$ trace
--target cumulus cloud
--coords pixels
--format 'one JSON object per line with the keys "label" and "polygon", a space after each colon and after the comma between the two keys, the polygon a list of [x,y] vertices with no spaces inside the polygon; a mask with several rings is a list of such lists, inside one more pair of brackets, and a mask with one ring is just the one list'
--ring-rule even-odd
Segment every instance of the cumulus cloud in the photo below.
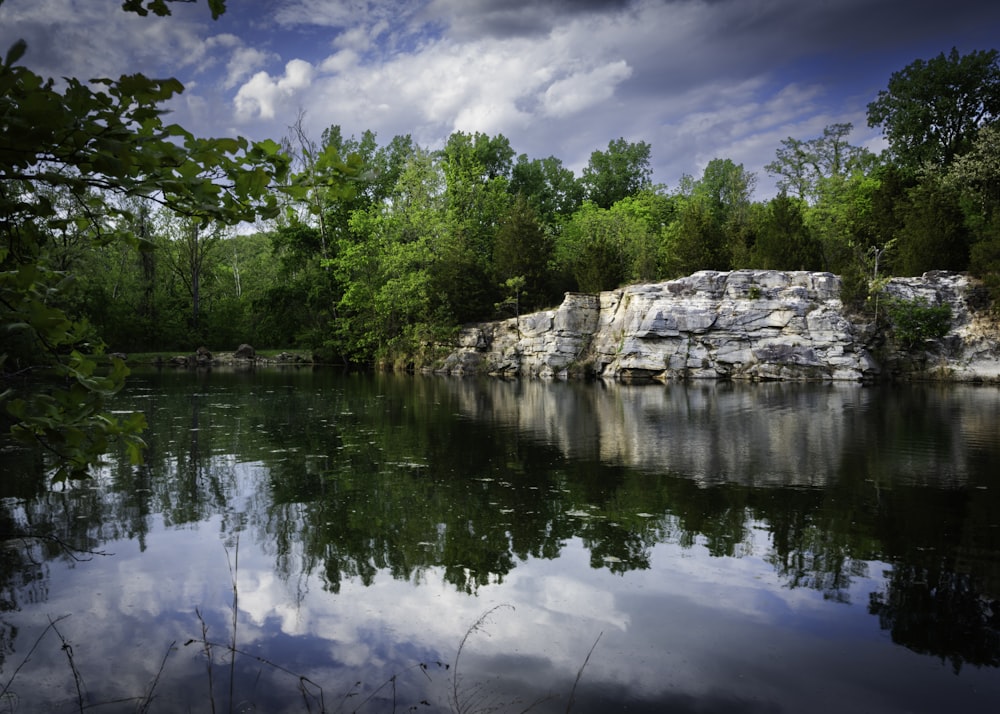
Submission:
{"label": "cumulus cloud", "polygon": [[123,12],[117,2],[89,2],[85,0],[13,0],[0,4],[0,44],[4,52],[16,39],[26,39],[29,49],[23,61],[42,75],[56,77],[114,77],[137,71],[162,76],[167,68],[190,68],[208,60],[201,25],[183,16],[167,18],[141,17]]}
{"label": "cumulus cloud", "polygon": [[[390,34],[409,49],[402,52],[397,44],[378,57],[363,53],[372,46],[364,31],[339,31],[331,45],[344,48],[317,63],[318,75],[305,101],[318,131],[333,121],[356,134],[370,127],[383,137],[409,132],[418,142],[439,145],[455,130],[505,134],[517,150],[533,156],[557,155],[573,170],[580,171],[592,152],[618,136],[651,142],[656,181],[670,183],[685,173],[698,173],[710,159],[723,155],[760,171],[784,136],[782,121],[812,127],[803,117],[813,115],[836,121],[856,121],[861,101],[839,113],[823,108],[825,88],[781,78],[771,68],[769,54],[795,54],[799,37],[780,43],[774,16],[785,0],[768,0],[754,9],[737,3],[649,2],[530,3],[522,0],[433,0],[401,21],[394,20]],[[500,31],[489,23],[511,14],[531,20],[532,32]],[[330,10],[323,22],[346,22],[344,14]],[[299,20],[305,22],[305,10],[316,5],[301,1]],[[384,19],[385,3],[376,3],[375,17]],[[428,26],[448,28],[437,34],[425,32]],[[398,39],[409,31],[409,41]]]}
{"label": "cumulus cloud", "polygon": [[178,3],[172,18],[140,18],[121,12],[118,3],[87,0],[9,0],[0,6],[0,45],[27,38],[31,66],[50,76],[113,76],[137,70],[154,76],[176,76],[190,88],[173,106],[176,120],[199,134],[240,133],[256,138],[281,136],[302,107],[315,135],[334,122],[356,136],[371,128],[385,141],[394,134],[411,134],[417,142],[434,149],[455,129],[505,134],[517,151],[536,157],[555,155],[576,172],[586,165],[590,153],[618,136],[651,143],[654,181],[671,184],[683,173],[697,174],[712,157],[728,157],[760,173],[783,137],[817,137],[826,123],[849,121],[858,129],[852,140],[877,148],[880,138],[865,127],[865,106],[893,73],[920,56],[926,58],[957,45],[962,52],[995,46],[990,30],[1000,22],[1000,5],[954,0],[943,8],[937,0],[840,0],[826,4],[792,0],[493,0],[289,0],[245,3],[230,9],[217,24],[208,20],[203,3]]}
{"label": "cumulus cloud", "polygon": [[632,71],[624,60],[619,60],[585,72],[580,72],[552,83],[545,91],[543,97],[544,114],[553,117],[565,117],[607,100],[613,95],[615,87],[630,76]]}
{"label": "cumulus cloud", "polygon": [[225,77],[222,83],[223,88],[230,89],[236,86],[254,71],[264,66],[278,56],[273,53],[250,47],[237,47],[233,52],[227,64]]}
{"label": "cumulus cloud", "polygon": [[341,50],[322,61],[319,68],[321,72],[329,74],[337,74],[345,72],[356,67],[359,60],[358,54],[352,50]]}
{"label": "cumulus cloud", "polygon": [[241,86],[234,99],[237,115],[241,118],[259,117],[263,119],[275,119],[279,104],[286,104],[300,92],[310,86],[314,73],[312,65],[302,60],[295,59],[287,62],[284,74],[279,77],[274,77],[263,71],[256,73],[251,79]]}

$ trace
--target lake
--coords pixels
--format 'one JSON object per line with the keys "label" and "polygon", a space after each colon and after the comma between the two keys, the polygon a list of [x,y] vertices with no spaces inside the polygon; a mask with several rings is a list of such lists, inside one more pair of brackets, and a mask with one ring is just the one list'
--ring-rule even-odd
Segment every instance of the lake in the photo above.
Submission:
{"label": "lake", "polygon": [[5,534],[0,576],[0,711],[387,712],[887,712],[1000,712],[1000,388],[987,386],[705,383],[637,385],[358,374],[302,369],[216,370],[137,372],[110,405],[117,412],[143,410],[149,420],[147,462],[135,467],[113,452],[86,483],[48,485],[44,456],[6,448],[1,452],[0,531]]}

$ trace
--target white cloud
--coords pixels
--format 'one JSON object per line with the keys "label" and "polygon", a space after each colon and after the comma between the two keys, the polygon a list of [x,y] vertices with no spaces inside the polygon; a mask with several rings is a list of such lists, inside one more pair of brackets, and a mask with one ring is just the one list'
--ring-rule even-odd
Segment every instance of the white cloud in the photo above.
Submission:
{"label": "white cloud", "polygon": [[903,0],[881,3],[857,22],[860,0],[821,4],[768,0],[751,3],[686,0],[419,0],[287,0],[234,7],[217,24],[207,19],[204,4],[177,4],[173,18],[139,18],[121,11],[118,3],[88,0],[9,0],[0,6],[0,51],[22,35],[29,41],[29,65],[50,76],[114,76],[139,70],[152,76],[177,76],[189,88],[181,100],[172,102],[173,119],[199,134],[240,133],[256,138],[281,136],[300,108],[306,110],[315,134],[335,122],[349,135],[372,129],[385,141],[394,134],[411,134],[418,143],[436,149],[454,129],[505,134],[517,151],[536,157],[555,155],[576,172],[584,167],[591,152],[617,137],[650,142],[655,181],[671,184],[684,173],[698,174],[710,158],[728,157],[761,174],[761,194],[767,192],[763,170],[783,137],[814,137],[833,121],[852,121],[857,129],[854,140],[879,149],[878,133],[865,129],[865,106],[890,75],[908,62],[958,45],[964,52],[981,46],[999,11],[973,7],[971,0],[956,0],[943,12],[929,0],[916,0],[906,22],[895,24]]}
{"label": "white cloud", "polygon": [[273,53],[264,51],[254,48],[241,46],[234,50],[227,65],[227,74],[222,83],[223,88],[230,89],[236,86],[254,71],[264,66],[270,61],[278,57]]}
{"label": "white cloud", "polygon": [[596,104],[607,100],[612,96],[617,85],[631,76],[632,70],[624,60],[618,60],[586,72],[580,72],[552,83],[545,91],[543,97],[544,114],[553,117],[566,117]]}
{"label": "white cloud", "polygon": [[392,15],[396,5],[400,15],[405,13],[405,7],[397,7],[401,4],[385,0],[339,0],[335,2],[328,0],[290,0],[280,5],[275,11],[274,18],[277,23],[289,26],[300,26],[349,27],[372,18],[381,18]]}
{"label": "white cloud", "polygon": [[356,52],[364,52],[372,48],[379,37],[389,29],[388,21],[381,20],[369,25],[360,25],[343,31],[336,37],[333,43],[335,47]]}
{"label": "white cloud", "polygon": [[234,101],[238,117],[246,118],[259,117],[265,119],[275,119],[279,103],[287,109],[289,101],[300,92],[310,86],[314,73],[313,66],[301,59],[293,59],[286,64],[284,76],[276,78],[263,71],[257,73],[239,89]]}
{"label": "white cloud", "polygon": [[153,67],[169,66],[174,69],[193,66],[207,60],[203,25],[180,16],[167,18],[141,17],[122,11],[118,2],[88,2],[84,0],[13,0],[0,5],[0,51],[4,51],[17,39],[24,38],[28,44],[28,52],[23,61],[45,76],[116,77],[126,73],[139,71],[161,76]]}
{"label": "white cloud", "polygon": [[351,50],[341,50],[322,61],[319,67],[320,72],[331,74],[339,74],[356,68],[359,60],[357,53]]}

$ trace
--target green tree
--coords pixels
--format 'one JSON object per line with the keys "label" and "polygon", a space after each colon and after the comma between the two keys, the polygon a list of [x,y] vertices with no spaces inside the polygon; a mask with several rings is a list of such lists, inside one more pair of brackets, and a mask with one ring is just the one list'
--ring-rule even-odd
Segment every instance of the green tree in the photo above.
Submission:
{"label": "green tree", "polygon": [[168,219],[146,200],[130,201],[132,216],[127,229],[135,234],[137,241],[116,241],[105,244],[92,245],[73,268],[81,299],[72,311],[90,321],[104,341],[116,351],[123,352],[177,349],[193,349],[189,328],[190,301],[171,265],[175,257],[172,244],[162,229]]}
{"label": "green tree", "polygon": [[994,123],[1000,116],[1000,54],[997,50],[975,51],[962,55],[953,47],[948,54],[942,53],[928,61],[918,59],[890,77],[887,89],[880,91],[876,100],[868,105],[868,126],[882,128],[891,154],[898,163],[911,172],[926,166],[946,166],[956,157],[970,149],[981,127]]}
{"label": "green tree", "polygon": [[496,236],[493,266],[495,280],[499,286],[509,286],[511,280],[521,279],[515,282],[518,311],[544,306],[551,300],[551,278],[549,265],[553,252],[553,242],[551,236],[545,232],[539,223],[537,215],[524,194],[518,194],[506,217],[502,221]]}
{"label": "green tree", "polygon": [[994,125],[981,129],[971,149],[953,162],[944,178],[945,185],[959,195],[967,226],[971,233],[970,270],[985,280],[995,299],[1000,296],[1000,126]]}
{"label": "green tree", "polygon": [[624,255],[625,277],[628,282],[646,282],[662,277],[664,256],[664,231],[674,218],[676,209],[675,200],[671,197],[653,190],[645,190],[636,195],[627,197],[615,203],[608,212],[617,226]]}
{"label": "green tree", "polygon": [[681,276],[701,270],[728,270],[730,266],[730,256],[727,246],[727,233],[706,197],[695,195],[682,198],[679,202],[677,217],[668,227],[666,234],[666,273],[670,276]]}
{"label": "green tree", "polygon": [[304,116],[300,114],[286,143],[295,160],[295,172],[288,196],[290,202],[286,216],[271,234],[279,271],[260,302],[268,342],[307,348],[322,360],[349,361],[351,351],[347,342],[333,336],[343,334],[336,324],[339,318],[338,306],[348,288],[338,276],[336,266],[340,251],[349,249],[356,237],[351,223],[354,215],[387,200],[413,150],[410,136],[395,136],[387,146],[380,146],[374,133],[366,130],[360,138],[344,136],[337,124],[325,130],[319,142],[311,140],[304,128]]}
{"label": "green tree", "polygon": [[821,181],[834,176],[847,176],[859,168],[865,169],[873,164],[875,158],[866,148],[849,145],[847,138],[854,126],[849,123],[835,123],[824,128],[822,136],[807,140],[800,140],[790,137],[781,141],[781,145],[776,152],[776,159],[764,167],[769,174],[779,177],[777,183],[779,189],[792,196],[812,201],[818,199]]}
{"label": "green tree", "polygon": [[513,199],[508,188],[514,152],[505,136],[490,137],[481,133],[469,134],[455,132],[449,138],[440,155],[445,181],[445,191],[448,231],[439,243],[442,259],[436,266],[439,290],[443,291],[459,322],[485,318],[490,315],[499,296],[491,277],[494,245],[498,228],[509,210]]}
{"label": "green tree", "polygon": [[956,159],[950,167],[944,181],[947,186],[958,190],[964,198],[971,224],[977,232],[984,237],[990,232],[989,226],[993,225],[1000,217],[1000,125],[992,125],[981,129],[969,151]]}
{"label": "green tree", "polygon": [[785,270],[820,270],[822,265],[821,248],[813,238],[805,224],[801,200],[790,197],[783,193],[768,202],[762,221],[756,232],[756,239],[752,254],[753,265],[759,268]]}
{"label": "green tree", "polygon": [[651,146],[644,142],[627,142],[623,137],[609,142],[607,151],[593,151],[588,164],[584,169],[580,182],[585,190],[585,197],[599,207],[606,209],[625,197],[635,195],[641,191],[651,188],[652,170],[650,164]]}
{"label": "green tree", "polygon": [[[275,142],[252,144],[244,139],[199,139],[175,124],[164,124],[162,105],[183,90],[175,79],[155,80],[138,75],[84,82],[68,77],[60,88],[18,64],[27,47],[22,40],[11,47],[0,66],[0,114],[5,120],[0,138],[0,331],[3,335],[0,357],[1,403],[15,437],[42,444],[56,456],[55,472],[60,478],[83,473],[88,463],[106,449],[109,438],[125,438],[136,458],[140,455],[142,415],[123,419],[104,413],[104,396],[121,387],[126,371],[121,360],[114,361],[110,377],[98,376],[96,358],[104,347],[87,323],[62,306],[73,277],[56,260],[56,237],[70,225],[98,245],[139,240],[131,229],[133,216],[124,199],[143,195],[178,213],[205,221],[235,222],[277,212],[271,185],[287,166]],[[54,373],[62,387],[24,381],[26,374]],[[61,212],[49,196],[53,191],[68,196],[76,210]]]}
{"label": "green tree", "polygon": [[206,225],[189,219],[167,223],[162,229],[169,244],[166,256],[172,270],[185,289],[189,298],[189,313],[188,324],[193,338],[201,344],[206,340],[207,336],[202,329],[202,308],[206,293],[205,284],[213,272],[219,259],[219,245],[222,239],[222,233],[218,225]]}
{"label": "green tree", "polygon": [[747,222],[748,214],[756,184],[756,175],[745,170],[742,164],[737,165],[731,159],[717,159],[710,160],[706,166],[701,180],[697,182],[694,188],[694,194],[705,199],[722,225],[726,226],[731,234],[737,234]]}
{"label": "green tree", "polygon": [[572,277],[578,289],[587,292],[596,292],[615,288],[625,283],[649,281],[660,277],[663,271],[664,230],[673,218],[675,206],[672,198],[651,190],[621,199],[608,210],[588,201],[570,219],[556,241],[555,262],[559,271]]}
{"label": "green tree", "polygon": [[899,234],[899,255],[895,268],[899,275],[919,275],[930,270],[966,270],[969,264],[970,236],[957,192],[949,188],[936,173],[928,173],[908,194]]}
{"label": "green tree", "polygon": [[330,341],[357,363],[395,363],[403,356],[412,356],[440,329],[445,329],[454,323],[452,299],[458,299],[446,287],[443,265],[449,261],[446,248],[448,231],[442,169],[433,154],[416,148],[403,170],[389,200],[354,213],[351,223],[353,238],[340,244],[333,264],[338,279],[344,289]]}
{"label": "green tree", "polygon": [[542,159],[529,159],[525,153],[518,157],[511,171],[510,190],[513,195],[524,195],[537,214],[542,225],[552,230],[579,208],[583,201],[584,189],[571,170],[564,167],[560,159],[553,156]]}
{"label": "green tree", "polygon": [[[261,315],[260,329],[265,343],[280,347],[293,346],[317,351],[327,338],[331,321],[336,319],[336,306],[344,290],[331,267],[336,260],[338,247],[327,245],[325,259],[321,229],[304,217],[294,215],[281,221],[269,232],[272,258],[276,273],[275,279],[267,285],[255,308]],[[340,356],[331,351],[316,355],[331,361]]]}
{"label": "green tree", "polygon": [[864,272],[861,267],[869,251],[876,246],[876,237],[872,231],[873,197],[880,184],[877,177],[856,170],[849,175],[835,174],[821,179],[818,186],[817,200],[805,210],[806,225],[822,250],[823,269],[842,275],[854,271]]}
{"label": "green tree", "polygon": [[[293,136],[285,139],[285,150],[293,160],[293,175],[289,197],[299,210],[295,216],[298,220],[315,227],[318,244],[316,252],[321,260],[330,260],[335,242],[346,232],[351,211],[358,207],[357,181],[362,171],[362,158],[358,151],[358,143],[352,139],[349,146],[343,138],[339,126],[334,126],[323,132],[322,143],[318,144],[309,137],[304,127],[304,114],[300,113],[294,125],[290,129]],[[374,134],[366,137],[374,143]]]}
{"label": "green tree", "polygon": [[716,158],[707,164],[700,180],[684,177],[677,196],[678,206],[676,218],[669,227],[668,254],[666,258],[667,272],[673,276],[705,269],[726,270],[731,268],[734,260],[740,263],[746,262],[750,241],[750,213],[756,176],[730,160]]}
{"label": "green tree", "polygon": [[579,291],[594,293],[615,288],[625,282],[627,271],[627,260],[618,223],[609,210],[587,200],[579,210],[575,212],[557,239],[556,246],[556,260],[561,269],[570,274]]}
{"label": "green tree", "polygon": [[300,115],[292,129],[293,137],[287,144],[298,146],[294,152],[301,170],[295,179],[302,189],[300,203],[305,206],[319,231],[322,257],[328,260],[333,244],[350,234],[349,224],[352,213],[386,199],[391,191],[413,149],[411,136],[395,136],[387,146],[379,146],[375,132],[366,129],[359,140],[353,136],[344,138],[340,125],[334,125],[325,130],[318,145],[309,139],[303,126],[304,115]]}

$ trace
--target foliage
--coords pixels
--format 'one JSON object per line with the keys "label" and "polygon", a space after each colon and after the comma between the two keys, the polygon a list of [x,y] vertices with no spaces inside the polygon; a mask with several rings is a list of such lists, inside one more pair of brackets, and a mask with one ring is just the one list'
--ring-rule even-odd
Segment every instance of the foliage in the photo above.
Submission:
{"label": "foliage", "polygon": [[611,209],[611,214],[617,217],[624,227],[624,247],[626,272],[626,279],[630,282],[644,282],[658,279],[664,276],[664,229],[675,218],[676,202],[673,198],[651,189],[648,189],[618,201]]}
{"label": "foliage", "polygon": [[903,209],[902,224],[897,234],[899,238],[899,258],[895,267],[898,275],[920,275],[927,271],[936,269],[958,271],[965,270],[969,263],[970,236],[957,193],[946,186],[935,173],[925,175],[918,184],[908,191]]}
{"label": "foliage", "polygon": [[492,138],[482,133],[469,134],[453,132],[441,153],[441,168],[445,177],[446,200],[450,235],[455,246],[460,244],[461,250],[468,253],[466,258],[485,276],[491,261],[496,227],[509,209],[512,198],[509,191],[509,180],[514,152],[506,138],[501,135]]}
{"label": "foliage", "polygon": [[732,160],[715,158],[707,164],[701,179],[692,185],[692,196],[705,202],[715,222],[721,229],[723,236],[721,242],[722,246],[716,259],[721,270],[732,266],[734,261],[748,254],[748,244],[752,242],[750,222],[752,199],[757,179],[755,174],[745,170],[742,164],[735,164]]}
{"label": "foliage", "polygon": [[907,349],[919,346],[925,342],[943,337],[951,327],[951,308],[946,304],[929,305],[926,299],[919,297],[912,300],[897,298],[887,300],[887,310],[892,327],[893,336]]}
{"label": "foliage", "polygon": [[[5,375],[59,362],[72,350],[100,352],[102,335],[117,350],[186,349],[210,341],[308,349],[328,360],[360,364],[395,363],[407,350],[426,351],[459,324],[495,318],[498,310],[531,310],[555,303],[563,290],[597,291],[709,269],[824,269],[841,275],[844,304],[861,310],[880,274],[971,269],[999,288],[1000,198],[991,94],[996,52],[918,62],[894,76],[869,115],[893,106],[886,133],[906,116],[904,99],[950,75],[952,63],[980,74],[951,90],[982,102],[948,167],[933,171],[904,163],[897,145],[881,159],[848,142],[851,124],[830,124],[819,137],[783,140],[768,170],[787,191],[769,201],[753,201],[757,176],[727,158],[712,159],[698,180],[687,175],[673,194],[651,184],[650,145],[618,138],[592,156],[579,179],[555,157],[517,156],[505,136],[454,132],[440,151],[430,151],[399,135],[383,146],[371,130],[349,138],[334,124],[315,142],[306,133],[301,113],[283,144],[232,139],[202,140],[163,122],[161,105],[182,89],[176,81],[129,77],[86,84],[70,79],[62,91],[14,65],[24,46],[15,44],[3,72],[12,130],[0,138],[2,205],[7,243],[2,257],[7,283],[66,317],[74,329],[44,345],[29,329],[10,332],[4,342]],[[124,9],[140,14],[169,14],[169,0],[132,0]],[[256,216],[274,219],[252,235],[227,231],[224,225]],[[10,298],[20,314],[33,309]],[[8,270],[31,265],[31,275]],[[4,320],[29,324],[11,313]]]}
{"label": "foliage", "polygon": [[445,249],[446,219],[441,191],[443,173],[431,153],[416,151],[408,160],[392,193],[393,199],[354,213],[351,223],[352,237],[339,243],[337,256],[332,263],[336,280],[344,289],[329,342],[356,363],[392,362],[393,356],[418,345],[438,325],[451,323],[449,295],[443,291],[442,265],[450,256]]}
{"label": "foliage", "polygon": [[955,159],[944,178],[944,182],[948,187],[958,189],[969,198],[968,208],[973,224],[978,220],[987,223],[1000,214],[1000,125],[985,126],[980,130],[969,151]]}
{"label": "foliage", "polygon": [[[180,2],[185,3],[194,3],[198,0],[145,0],[145,5],[143,4],[144,0],[123,0],[122,9],[128,12],[134,12],[144,17],[151,12],[158,16],[168,16],[172,14],[168,3]],[[213,19],[218,19],[226,10],[226,0],[206,0],[212,15]]]}
{"label": "foliage", "polygon": [[556,257],[558,265],[572,276],[579,291],[594,293],[618,287],[625,279],[626,267],[620,227],[607,210],[588,200],[573,216],[557,240]]}
{"label": "foliage", "polygon": [[995,225],[993,239],[978,242],[972,248],[970,258],[970,267],[973,273],[983,280],[995,305],[1000,301],[1000,225]]}
{"label": "foliage", "polygon": [[750,204],[756,183],[756,175],[745,170],[742,164],[737,165],[732,160],[715,158],[706,165],[702,178],[693,184],[691,193],[708,201],[711,208],[718,216],[722,223],[736,222],[742,220],[745,212]]}
{"label": "foliage", "polygon": [[843,305],[846,310],[855,314],[860,315],[870,311],[871,304],[870,300],[872,291],[871,280],[860,263],[855,263],[847,268],[841,275],[841,281],[840,298]]}
{"label": "foliage", "polygon": [[676,276],[704,269],[722,270],[749,265],[753,240],[752,216],[755,210],[751,200],[757,176],[728,159],[713,159],[706,166],[701,179],[684,176],[676,196],[671,220],[664,225],[665,243],[663,263],[665,274]]}
{"label": "foliage", "polygon": [[540,222],[547,231],[556,232],[561,222],[569,218],[583,203],[584,188],[574,175],[572,171],[564,167],[561,160],[553,156],[542,159],[531,159],[525,154],[520,154],[512,168],[509,188],[512,194],[524,196],[537,214]]}
{"label": "foliage", "polygon": [[820,246],[813,238],[805,223],[802,204],[799,200],[781,194],[769,202],[760,224],[757,228],[755,244],[752,253],[753,264],[757,267],[767,269],[796,270],[820,270],[822,261]]}
{"label": "foliage", "polygon": [[881,126],[896,161],[909,171],[915,171],[927,165],[934,167],[946,166],[970,148],[980,128],[996,121],[1000,116],[1000,53],[996,50],[974,51],[962,56],[954,47],[948,54],[942,53],[928,61],[919,59],[891,75],[887,89],[880,91],[876,100],[868,104],[868,122],[871,127]]}
{"label": "foliage", "polygon": [[[12,433],[22,439],[39,442],[57,455],[59,476],[78,475],[104,448],[108,438],[123,437],[138,454],[141,418],[120,419],[102,412],[104,396],[120,387],[127,371],[117,363],[106,377],[98,376],[96,356],[103,354],[104,344],[72,310],[73,262],[65,260],[64,239],[101,248],[124,242],[138,246],[143,239],[133,231],[136,217],[127,201],[142,196],[205,226],[212,221],[232,222],[275,213],[278,206],[270,184],[284,171],[285,161],[274,141],[251,144],[243,138],[199,139],[175,124],[163,124],[161,105],[183,89],[175,79],[155,80],[136,74],[86,83],[68,77],[61,88],[17,64],[27,46],[21,40],[11,47],[0,67],[0,115],[5,119],[0,139],[0,329],[4,333],[0,370],[4,384],[0,401],[13,422]],[[31,385],[26,377],[46,372],[58,380],[45,386]]]}
{"label": "foliage", "polygon": [[878,177],[856,171],[848,175],[834,175],[820,181],[818,197],[815,203],[808,208],[805,214],[806,224],[821,248],[824,269],[834,273],[843,274],[859,268],[878,238],[872,228],[873,204],[874,196],[880,185]]}
{"label": "foliage", "polygon": [[731,265],[730,258],[727,248],[727,235],[724,227],[707,199],[697,196],[684,198],[678,209],[677,220],[669,225],[666,236],[666,273],[674,277],[692,273],[699,270],[728,270]]}
{"label": "foliage", "polygon": [[824,127],[823,136],[807,140],[801,140],[790,137],[781,141],[781,145],[776,152],[776,159],[764,167],[769,174],[779,177],[776,185],[784,192],[806,200],[818,199],[821,181],[832,176],[844,176],[873,163],[875,157],[866,149],[849,145],[845,139],[854,128],[851,123],[837,123]]}
{"label": "foliage", "polygon": [[508,213],[498,228],[495,241],[493,261],[494,280],[506,291],[510,289],[512,280],[517,281],[516,298],[518,310],[541,307],[549,303],[552,297],[551,278],[549,266],[553,251],[552,237],[544,231],[535,212],[523,194],[518,194]]}
{"label": "foliage", "polygon": [[558,270],[572,274],[578,290],[586,292],[596,292],[615,288],[624,283],[648,281],[660,277],[662,273],[663,243],[663,229],[672,216],[673,202],[667,197],[650,190],[620,200],[607,210],[588,200],[570,219],[557,239],[555,255]]}
{"label": "foliage", "polygon": [[971,243],[969,269],[984,280],[995,298],[1000,296],[1000,126],[992,125],[981,129],[971,149],[954,161],[943,178],[944,186],[958,197],[970,235]]}
{"label": "foliage", "polygon": [[585,190],[585,198],[602,208],[609,208],[620,200],[629,196],[633,196],[652,187],[650,160],[651,146],[644,142],[627,142],[623,137],[609,142],[607,151],[594,151],[591,155],[589,163],[584,169],[580,181]]}

